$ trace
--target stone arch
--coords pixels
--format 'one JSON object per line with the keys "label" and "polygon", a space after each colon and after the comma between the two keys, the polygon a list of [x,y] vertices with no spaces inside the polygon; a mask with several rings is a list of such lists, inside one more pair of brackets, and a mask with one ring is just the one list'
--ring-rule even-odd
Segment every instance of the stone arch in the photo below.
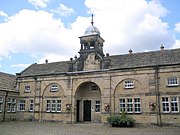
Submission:
{"label": "stone arch", "polygon": [[[61,101],[61,105],[62,103],[62,102],[64,99],[65,98],[64,91],[61,85],[56,82],[52,82],[48,84],[47,84],[43,90],[42,95],[42,101],[41,110],[42,114],[41,117],[41,121],[44,120],[60,120],[56,118],[58,117],[51,117],[54,116],[50,113],[46,113],[46,100],[49,99],[56,99],[54,100],[60,99]],[[51,91],[51,89],[50,89],[52,84],[56,84],[58,87],[57,91]],[[62,104],[61,107],[62,109]]]}
{"label": "stone arch", "polygon": [[[101,91],[99,86],[94,82],[90,81],[86,81],[86,82],[81,83],[77,88],[75,92],[75,97],[78,98],[77,96],[83,96],[81,95],[77,95],[80,94],[84,94],[80,92],[82,92],[82,88],[84,88],[87,90],[85,91],[84,92],[86,93],[84,93],[86,97],[96,96],[101,97]],[[99,95],[93,95],[91,94],[92,95],[88,95],[89,93],[87,93],[87,92],[88,89],[88,92],[93,91],[91,92]],[[94,87],[94,88],[92,91],[91,88]]]}
{"label": "stone arch", "polygon": [[126,78],[122,80],[115,86],[114,93],[113,95],[120,94],[125,94],[124,91],[125,90],[124,85],[124,81],[129,80],[133,80],[134,82],[135,87],[133,88],[131,92],[135,93],[133,92],[137,90],[137,89],[141,89],[142,91],[143,87],[142,83],[138,80],[134,78]]}
{"label": "stone arch", "polygon": [[83,121],[100,122],[101,122],[101,92],[99,86],[95,83],[91,81],[87,81],[82,83],[77,87],[75,94],[76,108],[76,121],[78,122]]}
{"label": "stone arch", "polygon": [[[139,96],[140,94],[141,92],[141,94],[144,93],[144,88],[142,84],[138,79],[134,78],[125,78],[118,83],[117,84],[115,87],[113,95],[114,109],[113,108],[114,113],[119,113],[119,99],[122,98],[133,97],[137,95]],[[124,88],[124,82],[127,80],[133,80],[134,82],[134,88]]]}

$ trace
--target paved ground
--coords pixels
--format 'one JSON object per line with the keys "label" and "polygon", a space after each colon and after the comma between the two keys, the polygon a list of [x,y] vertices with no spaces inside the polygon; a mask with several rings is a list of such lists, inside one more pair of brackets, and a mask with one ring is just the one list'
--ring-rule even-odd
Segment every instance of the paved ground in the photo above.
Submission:
{"label": "paved ground", "polygon": [[180,135],[180,128],[170,127],[145,127],[125,128],[113,128],[107,125],[99,124],[86,123],[80,124],[65,124],[58,122],[0,122],[0,135]]}

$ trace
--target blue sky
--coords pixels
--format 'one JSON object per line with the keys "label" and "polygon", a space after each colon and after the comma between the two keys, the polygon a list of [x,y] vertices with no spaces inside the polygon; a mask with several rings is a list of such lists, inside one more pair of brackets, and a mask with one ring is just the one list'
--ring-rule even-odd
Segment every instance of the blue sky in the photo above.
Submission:
{"label": "blue sky", "polygon": [[163,44],[166,49],[180,48],[180,0],[12,0],[1,0],[0,3],[0,72],[4,72],[14,74],[20,72],[28,66],[34,63],[44,63],[46,58],[50,62],[69,60],[71,57],[78,56],[78,52],[80,48],[79,37],[83,35],[87,27],[91,25],[91,14],[94,14],[94,25],[100,30],[102,38],[105,40],[104,47],[104,54],[108,53],[111,55],[126,54],[131,47],[133,53],[146,51],[159,50],[160,45]]}

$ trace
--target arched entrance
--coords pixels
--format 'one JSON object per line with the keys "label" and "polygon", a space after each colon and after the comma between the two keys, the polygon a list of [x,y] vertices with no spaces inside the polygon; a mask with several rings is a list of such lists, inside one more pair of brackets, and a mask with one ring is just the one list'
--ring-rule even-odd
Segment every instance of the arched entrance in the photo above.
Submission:
{"label": "arched entrance", "polygon": [[79,122],[87,122],[85,121],[94,122],[101,122],[101,94],[100,89],[97,84],[96,84],[92,82],[84,82],[86,83],[82,83],[78,88],[75,94],[76,104],[76,121]]}

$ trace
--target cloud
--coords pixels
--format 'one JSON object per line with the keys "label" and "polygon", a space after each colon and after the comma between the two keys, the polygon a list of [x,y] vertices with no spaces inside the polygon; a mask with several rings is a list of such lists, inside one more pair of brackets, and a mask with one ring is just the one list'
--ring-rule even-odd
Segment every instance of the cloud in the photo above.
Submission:
{"label": "cloud", "polygon": [[[104,53],[116,54],[127,53],[130,48],[135,52],[148,50],[152,50],[159,49],[160,45],[164,44],[165,48],[172,48],[177,41],[173,34],[170,30],[167,22],[162,21],[162,17],[166,16],[168,14],[168,10],[160,4],[159,0],[153,0],[149,2],[142,0],[138,0],[134,1],[130,0],[85,0],[85,5],[88,9],[88,12],[94,14],[94,25],[100,30],[102,38],[105,39],[104,49]],[[54,12],[49,12],[41,10],[36,11],[32,10],[23,9],[14,15],[8,17],[7,21],[3,23],[0,23],[0,35],[2,35],[0,39],[0,58],[6,57],[12,53],[24,53],[37,58],[38,63],[44,63],[45,59],[49,59],[49,62],[56,61],[67,60],[75,55],[77,55],[80,48],[80,42],[78,37],[82,36],[86,28],[91,25],[91,16],[87,17],[77,16],[73,23],[72,22],[67,29],[61,20],[61,18],[57,19],[54,18]],[[64,13],[74,13],[73,9],[71,10],[64,5],[60,5],[59,10],[68,11]]]}
{"label": "cloud", "polygon": [[4,17],[8,17],[8,14],[2,11],[0,11],[0,16]]}
{"label": "cloud", "polygon": [[0,57],[6,57],[11,53],[25,53],[34,57],[38,57],[38,58],[47,56],[50,54],[58,54],[59,56],[59,61],[67,56],[67,52],[68,52],[70,56],[74,51],[78,52],[79,40],[77,34],[82,31],[80,31],[75,29],[71,25],[71,29],[67,28],[65,28],[63,23],[62,23],[60,19],[57,19],[53,18],[53,14],[47,12],[42,10],[36,11],[24,9],[19,12],[13,16],[9,17],[7,21],[5,23],[1,23],[0,26],[0,36],[1,34],[0,43]]}
{"label": "cloud", "polygon": [[47,4],[46,3],[50,1],[48,0],[29,0],[29,4],[30,3],[36,8],[43,8],[47,7]]}
{"label": "cloud", "polygon": [[175,24],[175,29],[174,30],[179,33],[180,33],[180,22]]}
{"label": "cloud", "polygon": [[71,14],[74,13],[74,12],[73,8],[69,8],[63,4],[60,4],[59,7],[54,10],[51,10],[52,12],[58,14],[62,16],[66,16]]}
{"label": "cloud", "polygon": [[180,40],[176,40],[175,44],[174,44],[173,48],[180,48]]}
{"label": "cloud", "polygon": [[95,1],[97,0],[86,0],[85,5],[89,8],[89,12],[95,14],[94,20],[94,24],[98,27],[103,37],[106,41],[104,47],[105,51],[117,54],[121,53],[128,52],[129,48],[136,52],[140,51],[149,50],[159,49],[160,44],[164,44],[164,46],[168,48],[172,46],[175,42],[173,34],[169,30],[168,23],[162,21],[162,17],[166,16],[169,12],[166,8],[162,6],[158,0],[153,0],[149,2],[142,0],[138,0],[134,1],[130,0],[101,0]]}

